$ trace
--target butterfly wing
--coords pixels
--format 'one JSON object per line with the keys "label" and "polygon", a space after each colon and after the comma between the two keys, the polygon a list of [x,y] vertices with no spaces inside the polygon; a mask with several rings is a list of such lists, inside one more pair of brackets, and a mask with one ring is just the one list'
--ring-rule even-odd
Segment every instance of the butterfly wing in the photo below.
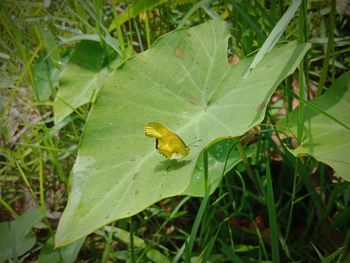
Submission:
{"label": "butterfly wing", "polygon": [[180,137],[173,132],[165,126],[159,123],[148,123],[145,128],[145,135],[147,136],[156,138],[156,149],[164,156],[169,159],[179,159],[187,155],[188,155],[189,149]]}
{"label": "butterfly wing", "polygon": [[159,123],[148,123],[145,127],[145,135],[149,137],[153,137],[157,139],[161,139],[162,138],[171,132],[168,128],[163,125]]}

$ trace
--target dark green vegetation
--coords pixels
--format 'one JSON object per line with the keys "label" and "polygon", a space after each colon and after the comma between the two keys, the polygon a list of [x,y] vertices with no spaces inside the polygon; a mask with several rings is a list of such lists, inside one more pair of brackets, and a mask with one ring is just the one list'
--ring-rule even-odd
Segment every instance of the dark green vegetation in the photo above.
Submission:
{"label": "dark green vegetation", "polygon": [[[0,261],[73,262],[93,261],[112,262],[262,262],[349,262],[348,250],[350,239],[350,173],[350,74],[349,6],[346,1],[239,1],[149,1],[78,1],[1,1],[0,6],[1,105],[0,178]],[[154,141],[144,137],[143,126],[150,121],[164,122],[176,131],[188,144],[192,142],[190,154],[182,161],[167,161],[154,150]],[[66,206],[69,189],[71,193],[69,204],[59,227],[58,223]],[[189,30],[169,31],[195,26]],[[134,57],[151,47],[150,51]]]}

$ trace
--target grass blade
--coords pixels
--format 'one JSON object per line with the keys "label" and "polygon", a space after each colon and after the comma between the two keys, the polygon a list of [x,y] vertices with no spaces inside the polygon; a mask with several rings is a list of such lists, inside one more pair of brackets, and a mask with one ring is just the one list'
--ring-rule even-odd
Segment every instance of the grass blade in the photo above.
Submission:
{"label": "grass blade", "polygon": [[268,212],[269,222],[271,237],[272,259],[272,262],[277,263],[281,262],[280,261],[279,253],[278,236],[277,218],[276,215],[276,205],[274,199],[274,195],[273,191],[271,173],[269,163],[267,160],[266,172],[267,182],[266,200],[268,208]]}
{"label": "grass blade", "polygon": [[275,45],[287,27],[289,23],[294,16],[301,2],[301,0],[293,0],[292,4],[290,6],[276,25],[256,55],[254,59],[247,69],[243,75],[243,78],[246,78],[254,67],[261,61],[265,54],[269,52]]}

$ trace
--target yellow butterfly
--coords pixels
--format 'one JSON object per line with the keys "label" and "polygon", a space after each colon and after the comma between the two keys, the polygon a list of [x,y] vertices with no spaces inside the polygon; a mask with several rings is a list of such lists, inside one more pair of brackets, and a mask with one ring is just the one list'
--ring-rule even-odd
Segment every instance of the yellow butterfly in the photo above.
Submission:
{"label": "yellow butterfly", "polygon": [[169,159],[179,159],[184,157],[189,154],[189,148],[179,136],[164,125],[159,123],[150,123],[145,126],[145,136],[152,137],[156,138],[156,147],[157,151]]}

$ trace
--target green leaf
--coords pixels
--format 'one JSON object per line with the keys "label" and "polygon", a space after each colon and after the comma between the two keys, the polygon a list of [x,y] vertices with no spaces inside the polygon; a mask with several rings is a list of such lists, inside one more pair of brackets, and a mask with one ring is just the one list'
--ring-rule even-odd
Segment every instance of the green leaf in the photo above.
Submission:
{"label": "green leaf", "polygon": [[58,86],[59,75],[59,71],[54,65],[51,59],[47,56],[47,52],[44,52],[38,59],[33,66],[33,75],[35,82],[35,86],[34,86],[36,94],[40,101],[44,101],[48,99],[51,95],[54,88]]}
{"label": "green leaf", "polygon": [[61,74],[60,79],[60,85],[54,104],[54,115],[55,123],[59,123],[76,109],[85,104],[94,101],[98,92],[113,71],[113,67],[104,67],[106,63],[105,51],[98,42],[85,40],[80,42],[73,54],[70,61]]}
{"label": "green leaf", "polygon": [[[153,48],[130,59],[112,75],[101,91],[89,117],[71,177],[71,189],[68,203],[60,222],[56,236],[56,246],[64,245],[90,233],[101,226],[118,219],[128,217],[141,211],[152,204],[167,197],[182,194],[190,184],[192,176],[199,154],[216,141],[241,135],[264,119],[266,105],[277,86],[285,77],[293,72],[309,47],[309,44],[298,44],[294,42],[275,49],[265,57],[245,80],[241,76],[252,59],[245,59],[239,65],[232,67],[227,61],[227,51],[229,34],[226,24],[218,19],[193,28],[175,31],[166,35],[154,44]],[[151,121],[164,123],[182,137],[187,144],[197,141],[195,145],[191,146],[190,154],[180,161],[166,159],[155,150],[155,140],[144,136],[144,125]]]}
{"label": "green leaf", "polygon": [[[218,142],[212,145],[208,149],[208,169],[209,179],[210,193],[213,193],[221,181],[222,177],[236,165],[241,161],[240,155],[237,149],[236,150],[236,145],[239,140],[235,138],[230,138]],[[205,182],[203,174],[204,170],[203,157],[203,152],[198,159],[190,184],[187,188],[183,193],[184,194],[194,196],[205,196]],[[252,155],[256,149],[254,144],[253,146],[246,149],[246,153],[249,158]]]}
{"label": "green leaf", "polygon": [[54,238],[52,237],[47,240],[47,241],[41,250],[37,262],[40,263],[44,263],[48,262],[55,263],[71,263],[76,262],[76,259],[81,248],[85,240],[85,238],[80,239],[66,246],[59,248],[55,249],[54,246]]}
{"label": "green leaf", "polygon": [[22,255],[30,250],[34,246],[36,239],[34,235],[30,233],[31,228],[35,226],[45,215],[45,209],[41,208],[36,208],[20,216],[15,220],[10,222],[6,222],[0,223],[0,260],[5,260],[11,258],[16,258]]}
{"label": "green leaf", "polygon": [[[319,161],[328,165],[334,169],[338,175],[350,182],[349,168],[350,170],[350,132],[348,128],[350,125],[350,74],[348,71],[332,83],[330,88],[319,98],[313,100],[304,106],[304,135],[302,140],[297,148],[290,151],[296,156],[302,156],[309,155]],[[297,126],[299,114],[299,108],[298,108],[288,115],[288,119],[281,120],[279,123],[280,128],[286,130],[286,133],[293,135],[297,133]]]}
{"label": "green leaf", "polygon": [[57,42],[54,36],[51,31],[51,28],[49,27],[53,26],[49,23],[49,24],[44,27],[46,28],[41,28],[41,34],[43,38],[43,40],[45,44],[45,48],[52,63],[58,68],[60,68],[60,63],[61,57],[57,47]]}

